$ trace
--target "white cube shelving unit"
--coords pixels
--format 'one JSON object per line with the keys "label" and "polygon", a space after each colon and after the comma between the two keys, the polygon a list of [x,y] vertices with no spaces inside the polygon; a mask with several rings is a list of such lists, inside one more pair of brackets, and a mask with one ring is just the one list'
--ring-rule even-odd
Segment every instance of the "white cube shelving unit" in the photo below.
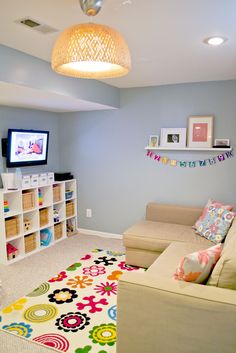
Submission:
{"label": "white cube shelving unit", "polygon": [[[49,185],[34,187],[30,187],[26,189],[10,190],[0,189],[0,264],[10,264],[20,260],[30,255],[38,252],[64,239],[73,234],[77,234],[77,190],[76,179],[55,182]],[[51,232],[51,240],[47,246],[41,244],[41,238],[44,230]],[[14,257],[8,260],[7,249],[8,243],[14,246],[18,250]],[[28,242],[31,251],[26,250],[26,239],[29,239],[34,233],[34,242]],[[9,211],[4,212],[4,201],[8,202]],[[54,219],[54,210],[56,210],[60,219]],[[27,203],[22,199],[26,197]],[[42,198],[40,203],[39,194]]]}

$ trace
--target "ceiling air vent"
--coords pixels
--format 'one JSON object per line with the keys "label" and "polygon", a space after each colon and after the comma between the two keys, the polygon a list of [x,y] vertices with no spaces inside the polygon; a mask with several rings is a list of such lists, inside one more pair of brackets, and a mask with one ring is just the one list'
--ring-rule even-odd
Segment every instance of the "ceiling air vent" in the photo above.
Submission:
{"label": "ceiling air vent", "polygon": [[27,26],[31,28],[34,28],[40,26],[40,23],[37,22],[32,19],[28,18],[25,19],[21,20],[20,19],[20,23]]}
{"label": "ceiling air vent", "polygon": [[17,23],[23,25],[27,27],[43,34],[48,34],[58,32],[58,30],[48,25],[40,23],[40,22],[32,18],[28,17],[14,21]]}

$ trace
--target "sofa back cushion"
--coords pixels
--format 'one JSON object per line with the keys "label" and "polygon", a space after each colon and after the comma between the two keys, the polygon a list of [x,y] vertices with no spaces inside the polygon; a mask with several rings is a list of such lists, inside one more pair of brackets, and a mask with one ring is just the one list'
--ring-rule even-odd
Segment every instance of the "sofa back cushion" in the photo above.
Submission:
{"label": "sofa back cushion", "polygon": [[225,205],[222,203],[221,202],[209,199],[203,210],[201,215],[197,221],[193,226],[193,229],[197,229],[202,222],[205,218],[206,216],[212,208],[222,208],[229,211],[232,211],[234,207],[233,205]]}
{"label": "sofa back cushion", "polygon": [[202,209],[200,208],[188,207],[171,205],[167,205],[155,203],[148,203],[146,210],[146,221],[161,222],[191,226],[192,226],[200,216],[202,213]]}
{"label": "sofa back cushion", "polygon": [[235,218],[226,238],[221,256],[219,260],[215,266],[208,280],[207,285],[211,285],[229,289],[236,289],[236,218]]}
{"label": "sofa back cushion", "polygon": [[223,208],[218,208],[213,205],[210,205],[207,212],[202,220],[195,223],[197,224],[196,233],[205,238],[217,244],[223,242],[235,217],[235,213],[227,210]]}

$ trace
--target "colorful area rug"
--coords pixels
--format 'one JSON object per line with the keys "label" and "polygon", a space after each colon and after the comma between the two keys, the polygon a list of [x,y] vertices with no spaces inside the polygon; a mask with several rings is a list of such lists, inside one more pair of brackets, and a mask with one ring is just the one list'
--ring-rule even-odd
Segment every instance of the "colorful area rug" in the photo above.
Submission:
{"label": "colorful area rug", "polygon": [[125,265],[125,255],[122,253],[97,249],[82,257],[79,261],[41,285],[33,291],[9,306],[2,310],[0,318],[0,328],[8,332],[25,338],[39,344],[44,345],[61,352],[76,353],[115,353],[116,349],[116,314],[117,282],[122,273],[129,271],[145,271],[142,269],[132,267]]}

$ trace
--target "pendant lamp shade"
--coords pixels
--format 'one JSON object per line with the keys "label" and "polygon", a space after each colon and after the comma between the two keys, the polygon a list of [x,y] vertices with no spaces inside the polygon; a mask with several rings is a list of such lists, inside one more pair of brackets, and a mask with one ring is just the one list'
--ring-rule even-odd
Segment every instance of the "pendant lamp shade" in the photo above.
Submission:
{"label": "pendant lamp shade", "polygon": [[53,48],[51,65],[53,70],[60,74],[73,77],[97,79],[102,79],[126,75],[130,71],[131,63],[129,49],[123,38],[117,31],[110,27],[92,23],[82,23],[84,24],[75,25],[65,30],[58,38]]}

